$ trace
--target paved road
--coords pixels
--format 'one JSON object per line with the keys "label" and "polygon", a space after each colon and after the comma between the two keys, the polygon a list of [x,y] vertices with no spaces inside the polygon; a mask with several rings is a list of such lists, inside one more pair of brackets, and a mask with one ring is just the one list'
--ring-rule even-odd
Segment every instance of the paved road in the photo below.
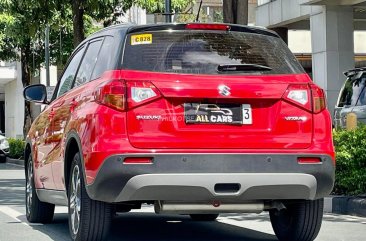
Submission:
{"label": "paved road", "polygon": [[[146,206],[140,210],[118,216],[113,223],[110,241],[120,240],[129,241],[217,241],[266,241],[277,240],[273,233],[268,217],[268,213],[256,214],[229,214],[220,216],[217,222],[195,222],[184,216],[164,215],[157,215],[153,213],[152,207]],[[25,217],[24,196],[24,172],[21,167],[10,164],[0,164],[0,241],[48,241],[52,240],[59,241],[69,240],[67,217],[66,213],[67,209],[63,207],[57,207],[54,222],[48,225],[34,224],[28,224]],[[362,218],[350,216],[325,214],[323,225],[317,241],[359,241],[366,240],[366,218]]]}

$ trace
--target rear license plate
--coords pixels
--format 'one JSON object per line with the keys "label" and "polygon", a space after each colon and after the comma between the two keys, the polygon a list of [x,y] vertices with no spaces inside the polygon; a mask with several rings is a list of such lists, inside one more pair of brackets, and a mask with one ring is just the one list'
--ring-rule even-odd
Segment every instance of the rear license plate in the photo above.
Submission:
{"label": "rear license plate", "polygon": [[217,124],[252,124],[252,113],[251,106],[248,104],[240,105],[242,104],[213,104],[191,103],[184,103],[185,118],[185,122],[192,124],[196,123]]}

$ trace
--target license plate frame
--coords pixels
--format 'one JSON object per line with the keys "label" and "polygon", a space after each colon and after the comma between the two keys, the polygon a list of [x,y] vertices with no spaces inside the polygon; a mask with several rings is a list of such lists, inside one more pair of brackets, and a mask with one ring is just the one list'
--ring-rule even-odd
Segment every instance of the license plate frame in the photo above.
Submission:
{"label": "license plate frame", "polygon": [[207,103],[184,103],[184,118],[186,124],[213,124],[236,125],[249,125],[253,123],[252,116],[252,109],[250,104],[229,104]]}

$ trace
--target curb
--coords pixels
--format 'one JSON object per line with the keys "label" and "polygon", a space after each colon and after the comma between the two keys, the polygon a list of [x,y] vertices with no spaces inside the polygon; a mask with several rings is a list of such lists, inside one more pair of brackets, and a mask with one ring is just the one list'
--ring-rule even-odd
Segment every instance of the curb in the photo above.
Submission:
{"label": "curb", "polygon": [[24,166],[24,160],[20,159],[15,159],[7,157],[6,160],[7,163],[13,164],[21,166],[25,167]]}
{"label": "curb", "polygon": [[344,196],[333,196],[331,197],[326,197],[324,201],[324,212],[328,213],[332,213],[346,215],[351,215],[355,216],[366,217],[366,197],[360,197],[354,196],[356,197]]}

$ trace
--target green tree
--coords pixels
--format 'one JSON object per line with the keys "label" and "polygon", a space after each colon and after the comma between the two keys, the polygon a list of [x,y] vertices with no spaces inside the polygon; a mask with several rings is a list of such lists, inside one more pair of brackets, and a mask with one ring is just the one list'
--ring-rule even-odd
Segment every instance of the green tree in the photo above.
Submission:
{"label": "green tree", "polygon": [[[102,22],[105,27],[111,24],[120,16],[128,10],[132,5],[136,5],[141,7],[145,9],[149,13],[163,13],[165,8],[165,1],[163,0],[91,0],[69,0],[68,4],[70,4],[72,9],[73,29],[73,42],[75,47],[84,40],[85,36],[85,19],[89,17],[94,20],[98,22]],[[176,13],[184,11],[188,8],[194,4],[195,0],[172,0],[172,11]]]}
{"label": "green tree", "polygon": [[[149,13],[163,13],[165,10],[165,0],[132,0],[131,2],[145,9]],[[175,13],[188,12],[186,11],[191,8],[196,1],[194,0],[172,0],[171,3],[172,11]]]}
{"label": "green tree", "polygon": [[138,0],[124,0],[126,1],[118,0],[70,0],[66,3],[71,6],[72,11],[73,27],[73,36],[74,34],[73,42],[75,47],[84,40],[87,31],[85,30],[86,24],[86,20],[89,20],[89,24],[93,21],[102,22],[105,27],[111,24]]}
{"label": "green tree", "polygon": [[[71,36],[70,20],[71,12],[64,8],[61,0],[57,1],[37,0],[19,0],[15,1],[5,0],[0,0],[0,60],[12,61],[16,60],[21,62],[22,83],[24,87],[30,84],[31,76],[34,71],[44,62],[44,50],[43,43],[45,26],[48,25],[51,27],[50,38],[52,43],[56,44],[56,40],[64,38],[64,45],[58,44],[62,48],[54,48],[51,52],[51,63],[62,62],[70,52],[72,45],[68,44],[67,38]],[[27,133],[33,118],[31,114],[30,104],[25,101],[24,135]]]}

